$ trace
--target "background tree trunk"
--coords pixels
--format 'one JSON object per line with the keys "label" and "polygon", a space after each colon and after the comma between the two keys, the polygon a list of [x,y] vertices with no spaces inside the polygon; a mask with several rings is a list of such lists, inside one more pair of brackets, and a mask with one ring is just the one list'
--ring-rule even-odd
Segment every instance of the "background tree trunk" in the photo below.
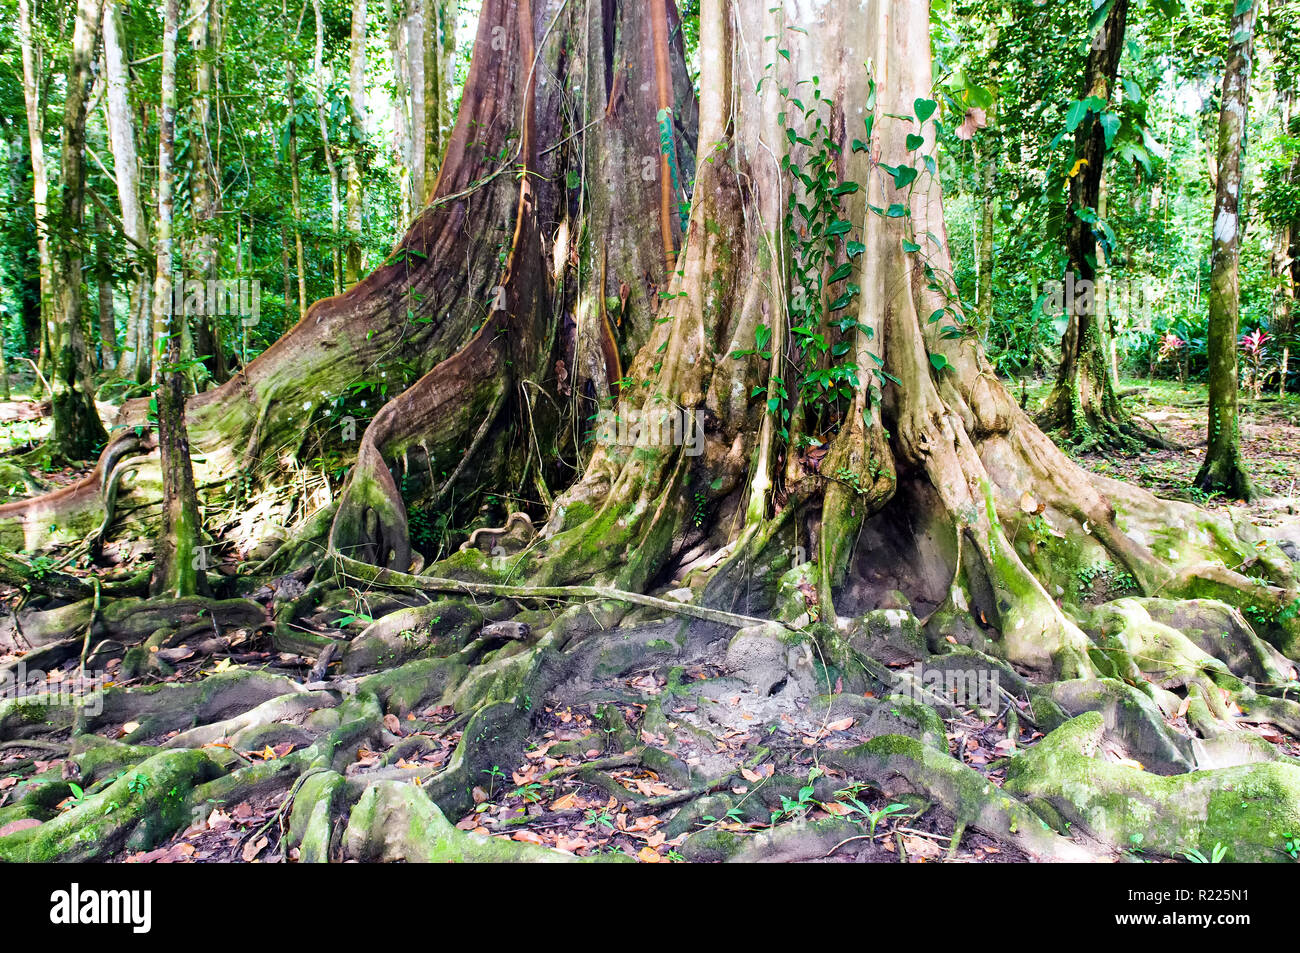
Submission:
{"label": "background tree trunk", "polygon": [[385,18],[389,25],[389,36],[394,84],[392,103],[394,122],[394,153],[402,158],[397,171],[399,198],[398,226],[404,233],[414,217],[414,198],[412,192],[412,181],[414,162],[414,139],[410,108],[410,71],[407,59],[409,22],[407,16],[407,0],[385,0]]}
{"label": "background tree trunk", "polygon": [[96,212],[95,217],[95,270],[99,324],[99,368],[112,371],[117,365],[116,327],[113,294],[113,279],[112,262],[107,230],[102,212]]}
{"label": "background tree trunk", "polygon": [[[212,121],[213,99],[216,93],[221,31],[220,4],[214,0],[198,0],[202,4],[196,11],[190,28],[189,41],[194,52],[194,96],[192,101],[191,144],[192,165],[190,174],[195,232],[190,259],[192,276],[206,283],[219,277],[220,214],[222,210],[221,177],[217,124]],[[211,381],[220,384],[229,377],[219,314],[210,306],[199,309],[199,314],[187,315],[188,326],[192,328],[195,355],[201,358]]]}
{"label": "background tree trunk", "polygon": [[1230,17],[1231,44],[1223,78],[1218,147],[1218,173],[1213,230],[1207,344],[1209,363],[1209,408],[1208,441],[1205,459],[1194,484],[1208,492],[1219,491],[1234,499],[1250,499],[1255,493],[1241,457],[1238,395],[1239,391],[1237,349],[1239,301],[1239,261],[1242,224],[1240,209],[1246,129],[1253,47],[1253,32],[1257,4],[1253,4],[1243,13]]}
{"label": "background tree trunk", "polygon": [[994,233],[996,209],[999,199],[996,194],[996,155],[985,156],[983,162],[980,231],[978,258],[977,322],[981,338],[986,339],[992,322],[993,308]]}
{"label": "background tree trunk", "polygon": [[331,240],[329,248],[334,295],[340,294],[343,289],[342,234],[340,227],[342,211],[341,200],[340,175],[329,128],[327,103],[329,78],[324,63],[324,23],[320,0],[313,0],[316,28],[313,67],[316,89],[317,112],[323,155],[327,170],[330,193]]}
{"label": "background tree trunk", "polygon": [[350,71],[348,113],[349,145],[347,151],[347,239],[345,269],[345,284],[350,287],[360,280],[364,265],[362,247],[364,196],[364,177],[367,166],[368,143],[365,119],[366,115],[365,86],[367,26],[366,21],[367,7],[366,0],[353,0],[349,56]]}
{"label": "background tree trunk", "polygon": [[18,0],[19,34],[23,72],[23,85],[33,186],[33,200],[39,261],[40,299],[39,367],[48,370],[50,356],[48,343],[49,329],[53,314],[52,271],[49,242],[48,203],[48,179],[44,151],[44,109],[40,100],[41,78],[44,66],[42,52],[37,46],[33,25],[30,0]]}
{"label": "background tree trunk", "polygon": [[185,318],[176,312],[171,295],[174,161],[175,145],[177,46],[179,28],[178,0],[164,0],[162,88],[159,136],[159,207],[157,223],[157,293],[160,320],[166,343],[156,400],[158,440],[163,489],[163,522],[157,541],[151,592],[177,598],[193,595],[197,591],[200,523],[185,419],[184,374],[180,367],[182,352],[180,323]]}
{"label": "background tree trunk", "polygon": [[56,453],[69,460],[93,458],[108,440],[94,403],[89,354],[84,328],[82,280],[84,205],[85,198],[84,175],[85,122],[92,61],[98,36],[101,11],[100,0],[79,0],[66,79],[67,90],[62,133],[61,196],[51,238],[58,248],[51,253],[55,319],[51,325],[53,429],[52,439]]}
{"label": "background tree trunk", "polygon": [[149,304],[149,230],[144,205],[141,200],[136,129],[129,93],[130,79],[122,42],[121,17],[117,0],[104,0],[103,31],[106,72],[106,105],[110,146],[114,159],[114,174],[122,224],[127,240],[126,252],[130,262],[131,283],[125,340],[117,368],[119,376],[142,383],[151,376],[151,308]]}
{"label": "background tree trunk", "polygon": [[[1097,217],[1107,149],[1106,139],[1098,112],[1090,111],[1075,132],[1075,163],[1069,183],[1068,226],[1065,240],[1068,257],[1064,299],[1067,320],[1056,384],[1047,402],[1043,420],[1046,427],[1059,429],[1064,437],[1080,447],[1107,446],[1132,449],[1151,443],[1163,444],[1152,432],[1135,427],[1122,407],[1113,384],[1107,328],[1099,321],[1095,308],[1097,274],[1103,250],[1099,248],[1094,224],[1079,217],[1078,211]],[[1129,0],[1115,0],[1098,36],[1092,39],[1080,101],[1094,96],[1109,106],[1123,50]]]}

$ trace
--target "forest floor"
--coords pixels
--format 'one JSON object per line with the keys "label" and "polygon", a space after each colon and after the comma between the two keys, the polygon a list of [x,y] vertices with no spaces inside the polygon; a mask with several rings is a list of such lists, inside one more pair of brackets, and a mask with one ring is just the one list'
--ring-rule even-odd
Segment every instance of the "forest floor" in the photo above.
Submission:
{"label": "forest floor", "polygon": [[[1112,453],[1070,454],[1082,465],[1096,473],[1140,485],[1159,496],[1180,498],[1211,509],[1229,507],[1246,509],[1255,523],[1271,526],[1300,511],[1300,395],[1290,394],[1280,399],[1275,392],[1255,400],[1247,389],[1241,393],[1242,453],[1261,497],[1246,505],[1189,487],[1203,461],[1206,443],[1207,393],[1206,385],[1168,380],[1122,379],[1120,388],[1126,408],[1155,426],[1163,436],[1180,448],[1126,456]],[[1035,411],[1052,389],[1050,380],[1027,388],[1029,410]]]}
{"label": "forest floor", "polygon": [[[825,860],[829,862],[1005,862],[1025,859],[1017,850],[970,829],[961,834],[944,808],[909,795],[890,798],[855,777],[850,749],[883,732],[874,721],[891,713],[875,699],[843,693],[840,684],[817,684],[816,665],[805,679],[764,694],[723,671],[720,650],[706,657],[655,665],[540,700],[521,759],[486,770],[473,791],[474,810],[449,820],[462,830],[551,847],[579,856],[618,854],[644,862],[704,861],[721,858]],[[1096,472],[1138,483],[1159,494],[1186,496],[1204,450],[1205,388],[1173,382],[1125,381],[1130,406],[1185,448],[1127,457],[1089,454],[1080,461]],[[129,862],[293,862],[298,852],[280,844],[294,791],[287,787],[234,803],[213,803],[210,812],[150,851],[124,854],[114,859]],[[1268,398],[1243,402],[1244,452],[1265,498],[1248,506],[1252,521],[1300,532],[1300,400]],[[1002,785],[1006,760],[1044,737],[1025,722],[1029,699],[1006,695],[991,709],[966,709],[943,721],[943,737],[932,740],[995,785]],[[386,715],[383,745],[359,750],[348,776],[404,768],[415,781],[435,775],[453,756],[463,723],[450,708],[432,708]],[[236,666],[263,668],[294,677],[305,675],[311,660],[276,653],[264,628],[230,633],[224,650],[208,658],[175,659],[175,671],[164,679],[149,675],[116,685],[195,681]],[[38,441],[47,422],[31,416],[39,407],[30,390],[15,385],[13,401],[0,406],[0,473]],[[0,807],[25,779],[60,776],[60,755],[18,745],[0,748]],[[289,741],[239,753],[250,762],[283,759],[295,746]],[[77,470],[53,468],[29,474],[48,487],[76,478]],[[79,680],[77,658],[48,673],[50,687]],[[338,609],[311,622],[337,632],[356,622]],[[1295,739],[1259,725],[1260,735],[1299,756]],[[123,737],[140,727],[129,723],[101,733]],[[98,681],[114,684],[116,659]],[[1028,392],[1032,401],[1046,394],[1046,384]],[[1228,503],[1201,497],[1195,501],[1218,507]],[[0,667],[17,660],[0,654]]]}

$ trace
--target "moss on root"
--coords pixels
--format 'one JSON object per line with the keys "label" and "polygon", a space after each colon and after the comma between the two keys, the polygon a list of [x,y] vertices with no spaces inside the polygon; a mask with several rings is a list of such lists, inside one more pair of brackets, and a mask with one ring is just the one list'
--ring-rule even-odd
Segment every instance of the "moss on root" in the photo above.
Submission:
{"label": "moss on root", "polygon": [[1250,862],[1291,860],[1283,845],[1300,827],[1300,767],[1278,762],[1244,765],[1166,777],[1152,774],[1128,765],[1106,761],[1099,755],[1106,724],[1100,712],[1087,712],[1069,721],[1011,762],[1004,791],[1048,805],[1053,813],[1068,824],[1083,826],[1092,836],[1119,849],[1137,849],[1175,858],[1194,848],[1209,856],[1218,845],[1226,850],[1226,860]]}
{"label": "moss on root", "polygon": [[889,794],[906,791],[922,794],[938,802],[962,825],[976,828],[995,838],[1013,843],[1035,858],[1046,860],[1078,861],[1095,859],[1086,850],[1054,832],[1026,806],[1002,791],[973,769],[915,739],[899,735],[883,735],[852,749],[828,753],[824,760],[846,770],[855,777],[870,778]]}
{"label": "moss on root", "polygon": [[121,850],[148,850],[190,821],[186,800],[193,786],[216,773],[216,765],[200,750],[163,751],[129,771],[98,794],[85,799],[78,806],[43,824],[0,839],[0,860],[33,862],[66,861],[82,862],[106,860]]}
{"label": "moss on root", "polygon": [[368,787],[352,810],[343,841],[347,856],[362,861],[400,861],[416,863],[573,862],[579,858],[539,846],[460,831],[448,822],[439,807],[416,785],[391,781],[380,781]]}

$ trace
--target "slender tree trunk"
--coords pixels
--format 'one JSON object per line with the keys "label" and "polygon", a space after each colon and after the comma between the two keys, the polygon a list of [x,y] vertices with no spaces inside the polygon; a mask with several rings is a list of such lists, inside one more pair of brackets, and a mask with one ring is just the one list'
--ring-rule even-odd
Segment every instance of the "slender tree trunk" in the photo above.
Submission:
{"label": "slender tree trunk", "polygon": [[436,12],[432,30],[428,21],[432,0],[405,0],[405,15],[406,44],[405,61],[408,71],[411,121],[411,170],[413,207],[418,210],[424,207],[426,200],[426,182],[429,136],[429,110],[426,98],[429,86],[426,33],[436,33]]}
{"label": "slender tree trunk", "polygon": [[39,366],[46,371],[49,365],[49,328],[53,314],[52,287],[52,266],[49,241],[48,206],[48,178],[44,150],[44,110],[40,98],[43,53],[37,46],[31,11],[31,0],[18,0],[19,34],[23,72],[23,85],[33,186],[33,198],[39,266],[40,293]]}
{"label": "slender tree trunk", "polygon": [[364,176],[367,164],[366,107],[366,23],[367,7],[366,0],[353,0],[349,57],[349,145],[347,151],[347,209],[346,214],[347,236],[345,272],[345,284],[350,287],[360,280],[363,268],[363,240]]}
{"label": "slender tree trunk", "polygon": [[1238,371],[1239,265],[1241,234],[1240,207],[1256,7],[1253,3],[1247,11],[1230,17],[1231,43],[1223,80],[1218,146],[1218,179],[1214,212],[1207,344],[1209,361],[1209,406],[1208,441],[1205,459],[1194,483],[1205,491],[1217,491],[1235,499],[1252,499],[1255,491],[1241,458],[1238,395]]}
{"label": "slender tree trunk", "polygon": [[151,373],[150,310],[146,305],[149,281],[149,233],[146,213],[141,197],[139,163],[135,120],[129,96],[130,79],[122,39],[121,16],[117,0],[104,0],[103,31],[107,86],[106,103],[110,147],[114,158],[114,173],[122,224],[128,240],[125,250],[131,263],[131,287],[125,340],[117,368],[118,376],[141,382],[148,379]]}
{"label": "slender tree trunk", "polygon": [[158,190],[156,310],[167,342],[157,389],[158,443],[163,486],[163,521],[156,548],[154,570],[151,588],[154,594],[181,597],[193,595],[198,587],[200,522],[185,417],[184,375],[178,366],[182,356],[181,328],[177,325],[185,319],[172,304],[171,281],[173,270],[173,200],[175,144],[178,20],[178,0],[164,0],[163,45],[161,75]]}
{"label": "slender tree trunk", "polygon": [[[1062,301],[1067,320],[1057,381],[1044,413],[1044,425],[1060,429],[1065,438],[1082,448],[1104,446],[1134,449],[1147,444],[1164,443],[1151,432],[1137,428],[1122,407],[1112,381],[1110,352],[1106,327],[1099,321],[1095,306],[1098,266],[1102,253],[1094,224],[1098,216],[1107,145],[1099,113],[1090,110],[1075,132],[1075,162],[1069,183],[1068,228],[1065,241],[1068,258]],[[1116,0],[1089,52],[1086,76],[1079,100],[1097,97],[1109,107],[1123,49],[1129,0]]]}
{"label": "slender tree trunk", "polygon": [[422,42],[423,84],[421,98],[423,109],[422,174],[417,182],[422,204],[427,203],[433,194],[436,184],[443,134],[445,105],[443,101],[443,77],[450,64],[443,62],[441,32],[449,26],[445,21],[445,13],[437,0],[420,0],[424,5]]}
{"label": "slender tree trunk", "polygon": [[[172,338],[181,339],[184,313],[178,315],[175,303],[174,273],[175,269],[174,230],[175,146],[178,16],[178,0],[163,0],[163,24],[159,122],[159,144],[157,182],[157,210],[155,222],[155,255],[153,309],[154,317],[152,339],[163,344],[154,346],[155,354],[170,353]],[[156,383],[166,384],[166,378],[155,365],[154,378]],[[166,358],[169,365],[179,364],[178,359]],[[177,344],[182,355],[184,351],[183,345]]]}
{"label": "slender tree trunk", "polygon": [[94,273],[97,280],[97,296],[99,323],[99,367],[105,370],[113,370],[117,364],[116,328],[112,281],[113,277],[112,260],[103,213],[97,212],[95,216],[95,245],[96,267]]}
{"label": "slender tree trunk", "polygon": [[977,320],[980,337],[986,339],[992,322],[993,307],[994,232],[996,207],[999,200],[996,193],[996,156],[990,155],[983,157],[981,215],[978,260]]}
{"label": "slender tree trunk", "polygon": [[[8,367],[5,352],[5,322],[0,319],[0,400],[8,401],[11,397]],[[0,302],[8,290],[4,287],[3,272],[0,272]]]}
{"label": "slender tree trunk", "polygon": [[99,31],[101,0],[79,0],[66,79],[66,94],[62,135],[61,198],[58,204],[57,228],[51,231],[53,275],[52,288],[56,311],[50,331],[52,357],[50,382],[53,392],[53,441],[57,453],[69,460],[93,458],[108,439],[94,403],[89,353],[84,329],[82,277],[85,186],[84,173],[85,123],[92,62]]}
{"label": "slender tree trunk", "polygon": [[318,121],[325,163],[327,168],[330,196],[331,231],[330,254],[334,295],[340,294],[343,288],[342,257],[343,238],[340,227],[342,210],[340,194],[340,175],[329,130],[326,100],[328,95],[327,86],[329,81],[324,64],[324,23],[320,0],[313,0],[316,27],[313,66],[313,70],[316,86],[316,100]]}
{"label": "slender tree trunk", "polygon": [[[40,346],[42,322],[41,307],[41,283],[38,246],[35,233],[24,229],[10,249],[14,259],[12,294],[17,306],[15,311],[19,319],[23,352],[35,355]],[[34,204],[31,200],[31,164],[29,154],[29,139],[25,130],[20,130],[16,122],[8,128],[7,142],[9,147],[8,164],[9,193],[15,207]]]}
{"label": "slender tree trunk", "polygon": [[[1296,276],[1297,272],[1296,247],[1297,230],[1295,221],[1286,221],[1276,227],[1271,265],[1278,288],[1272,324],[1275,346],[1281,346],[1279,361],[1279,397],[1285,397],[1288,382],[1290,347],[1292,340],[1296,303]],[[1295,98],[1294,89],[1287,88],[1281,95],[1281,127],[1284,134],[1291,135]],[[1288,185],[1300,180],[1300,156],[1292,161],[1287,174]]]}
{"label": "slender tree trunk", "polygon": [[[219,5],[216,0],[198,0],[202,5],[197,11],[190,30],[189,40],[195,54],[193,112],[191,127],[191,185],[195,231],[191,260],[193,277],[205,282],[219,277],[219,216],[222,208],[221,179],[214,124],[211,120],[212,100],[216,90],[220,32]],[[212,307],[202,307],[197,314],[186,316],[192,330],[196,356],[201,356],[210,378],[219,384],[229,377],[221,335],[221,320]]]}
{"label": "slender tree trunk", "polygon": [[291,190],[291,211],[292,215],[299,319],[304,318],[308,307],[304,245],[302,233],[302,212],[301,183],[297,139],[296,104],[296,72],[291,61],[287,65],[286,93],[289,110],[288,156]]}
{"label": "slender tree trunk", "polygon": [[414,215],[414,200],[412,192],[414,156],[410,98],[410,73],[407,59],[409,23],[406,10],[406,0],[385,0],[385,17],[389,25],[389,39],[394,79],[392,106],[394,121],[394,151],[401,159],[398,171],[399,211],[398,229],[403,233],[408,228]]}

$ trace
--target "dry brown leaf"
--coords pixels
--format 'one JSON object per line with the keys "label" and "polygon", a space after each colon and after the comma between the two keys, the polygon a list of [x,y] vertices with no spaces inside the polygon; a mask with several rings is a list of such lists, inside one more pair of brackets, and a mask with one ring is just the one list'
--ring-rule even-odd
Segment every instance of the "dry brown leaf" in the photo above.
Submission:
{"label": "dry brown leaf", "polygon": [[253,841],[246,843],[242,851],[242,857],[245,862],[252,862],[261,852],[266,847],[269,842],[267,836],[262,836]]}
{"label": "dry brown leaf", "polygon": [[561,833],[557,838],[557,842],[555,846],[557,850],[568,853],[574,853],[581,849],[586,849],[594,846],[592,842],[582,837],[577,837],[571,838]]}
{"label": "dry brown leaf", "polygon": [[942,855],[942,848],[936,843],[928,838],[911,835],[904,835],[903,842],[909,859],[935,859]]}
{"label": "dry brown leaf", "polygon": [[654,848],[647,846],[641,849],[636,856],[639,862],[646,863],[659,863],[663,860]]}
{"label": "dry brown leaf", "polygon": [[576,792],[571,792],[555,800],[550,806],[550,810],[554,812],[570,810],[576,806],[577,796]]}
{"label": "dry brown leaf", "polygon": [[855,721],[854,717],[848,717],[830,723],[825,726],[827,730],[834,732],[837,731],[845,731],[852,727]]}
{"label": "dry brown leaf", "polygon": [[39,826],[42,822],[34,818],[24,818],[8,823],[0,828],[0,838],[24,830]]}

